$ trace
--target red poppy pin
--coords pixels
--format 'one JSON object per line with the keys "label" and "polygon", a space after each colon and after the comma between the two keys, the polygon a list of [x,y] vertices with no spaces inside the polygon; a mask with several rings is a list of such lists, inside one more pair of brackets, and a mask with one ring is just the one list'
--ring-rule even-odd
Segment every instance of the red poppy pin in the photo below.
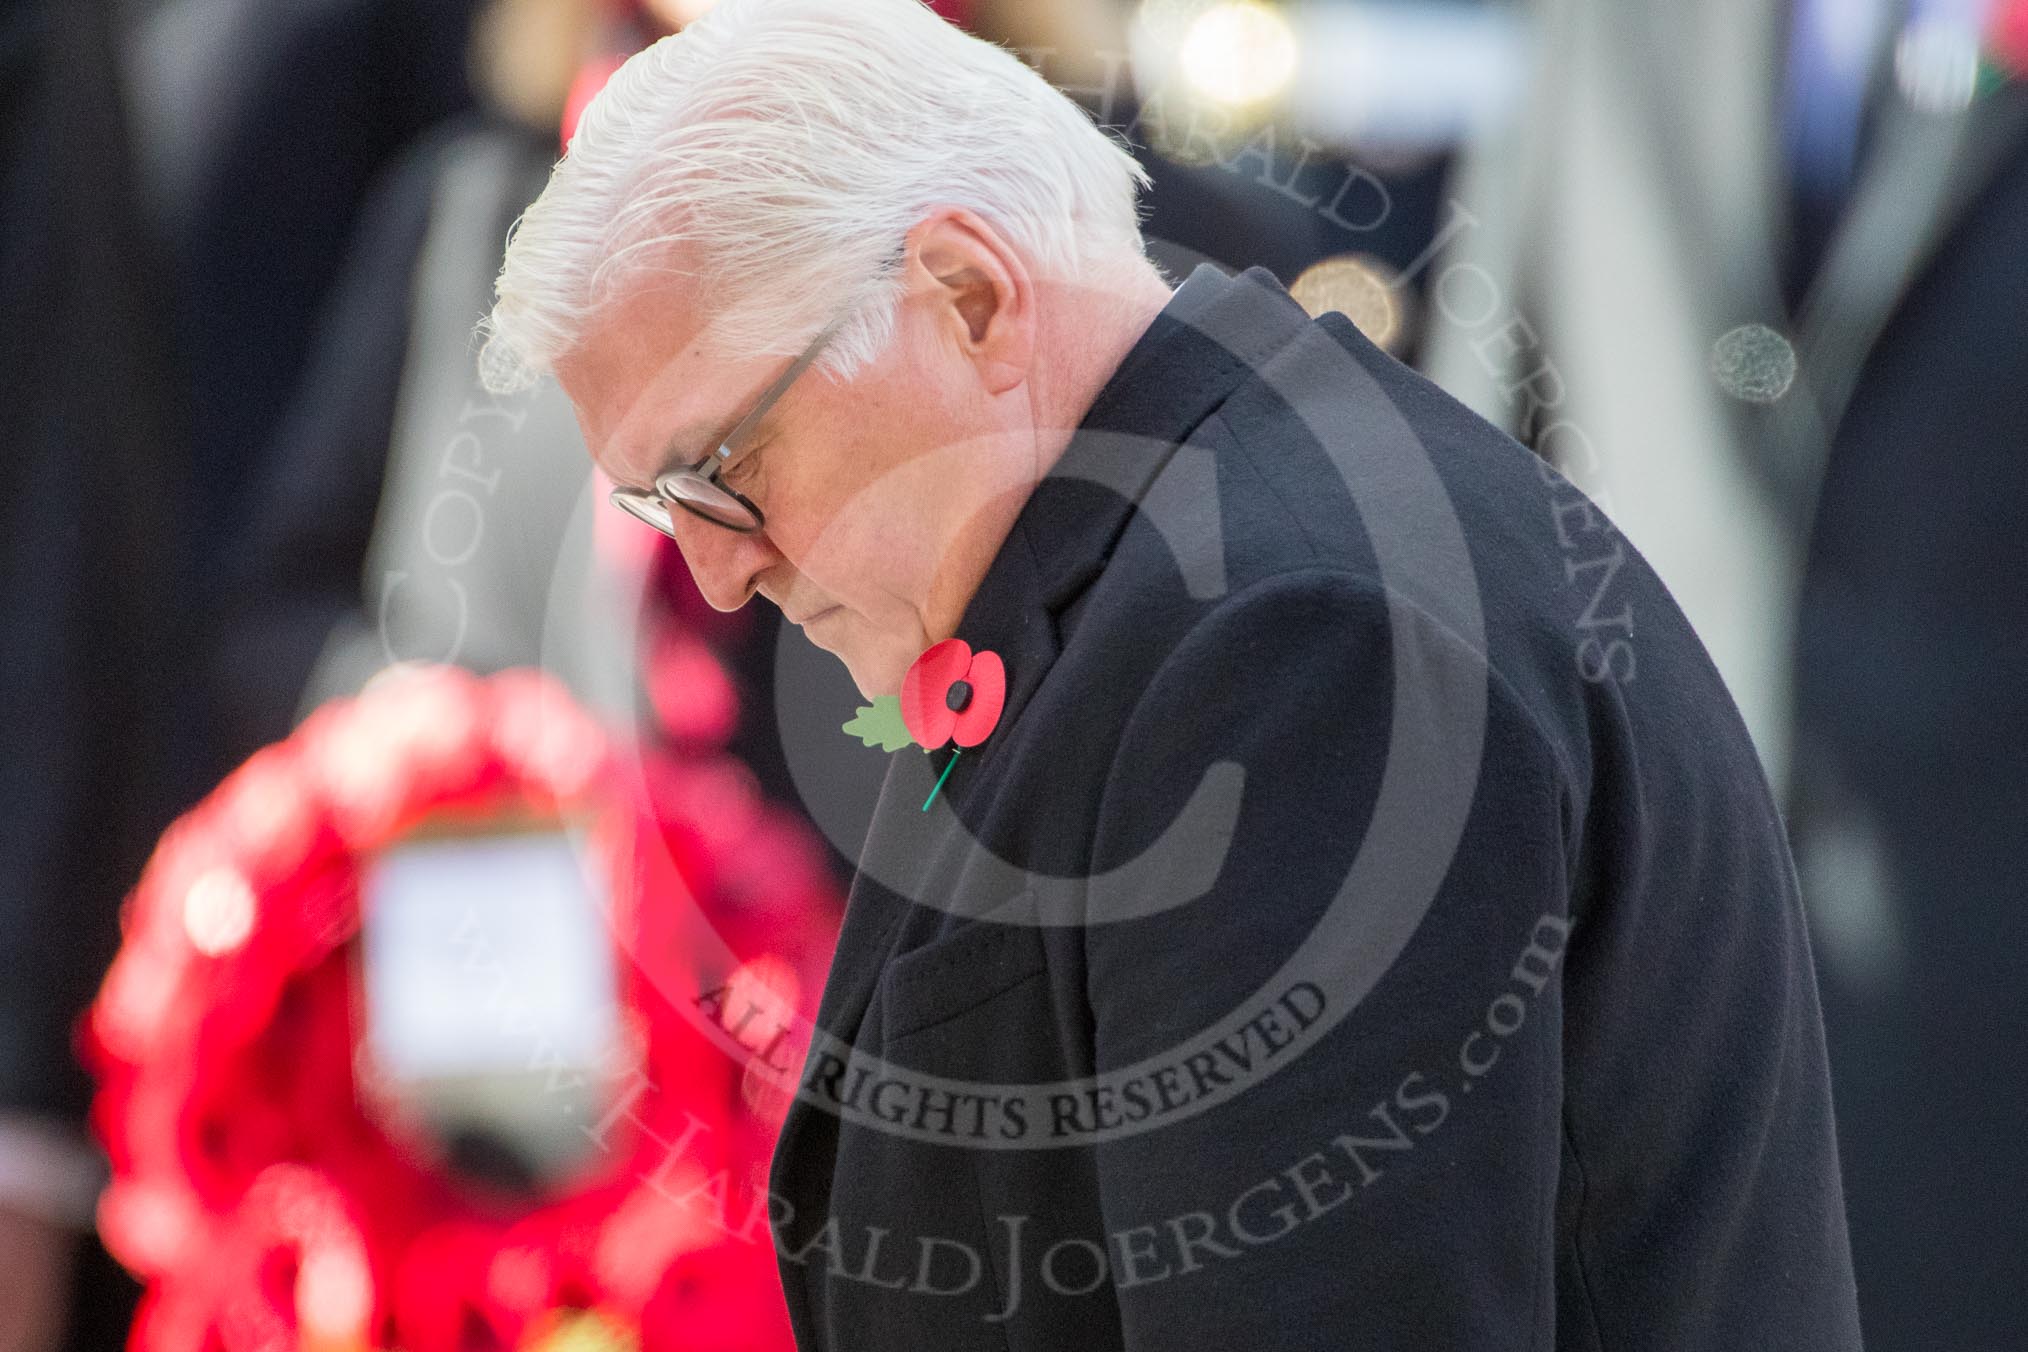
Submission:
{"label": "red poppy pin", "polygon": [[998,654],[986,649],[975,653],[964,640],[951,637],[931,646],[916,659],[904,676],[899,698],[881,697],[871,706],[863,706],[843,730],[890,752],[913,740],[928,752],[953,741],[956,749],[921,808],[926,812],[964,748],[978,745],[994,730],[1003,709],[1006,690],[1005,666]]}

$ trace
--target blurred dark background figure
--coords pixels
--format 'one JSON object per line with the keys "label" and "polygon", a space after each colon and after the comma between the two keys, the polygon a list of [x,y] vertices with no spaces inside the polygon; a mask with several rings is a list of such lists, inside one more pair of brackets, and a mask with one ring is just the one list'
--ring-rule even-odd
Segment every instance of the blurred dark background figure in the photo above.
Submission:
{"label": "blurred dark background figure", "polygon": [[89,1085],[73,1054],[72,1021],[94,992],[117,939],[117,907],[173,803],[158,755],[167,699],[180,685],[170,625],[186,460],[159,281],[163,271],[134,213],[125,114],[116,93],[114,17],[102,0],[14,0],[0,8],[0,387],[8,392],[0,470],[0,632],[6,636],[0,663],[0,1185],[0,1352],[119,1347],[135,1292],[90,1236],[100,1168],[83,1131]]}
{"label": "blurred dark background figure", "polygon": [[[1534,7],[1541,42],[1526,115],[1464,168],[1460,203],[1477,221],[1446,260],[1456,302],[1436,345],[1435,372],[1597,496],[1684,602],[1748,715],[1771,778],[1783,787],[1822,987],[1858,1287],[1868,1348],[2016,1347],[2028,1336],[2028,1153],[2016,1128],[2028,1103],[2015,1052],[2028,1034],[2028,836],[2028,399],[2028,9],[2014,0],[1717,1],[1696,7],[1636,0],[1547,0]],[[1579,538],[1575,562],[1612,544]],[[1638,661],[1639,617],[1624,635]]]}
{"label": "blurred dark background figure", "polygon": [[2028,1107],[2019,1054],[2028,1036],[2028,542],[2028,84],[2017,76],[1963,111],[1946,170],[1922,211],[1894,211],[1889,185],[1916,171],[1889,170],[1865,207],[1901,216],[1911,234],[1902,260],[1830,255],[1853,275],[1820,274],[1828,287],[1860,283],[1838,322],[1860,328],[1845,350],[1850,395],[1831,414],[1803,573],[1795,667],[1797,792],[1791,826],[1815,922],[1865,1330],[1872,1349],[2020,1346],[2028,1336],[2028,1148],[2019,1129]]}
{"label": "blurred dark background figure", "polygon": [[[204,622],[226,614],[233,569],[257,510],[250,498],[276,427],[301,378],[317,323],[373,182],[419,133],[471,104],[465,58],[475,0],[129,0],[124,61],[131,85],[145,205],[170,267],[175,340],[185,368],[194,490],[184,531],[191,565],[183,600],[188,613]],[[195,690],[178,721],[177,763],[186,800],[202,794],[248,749],[219,732],[212,702]],[[197,639],[215,641],[215,625]]]}

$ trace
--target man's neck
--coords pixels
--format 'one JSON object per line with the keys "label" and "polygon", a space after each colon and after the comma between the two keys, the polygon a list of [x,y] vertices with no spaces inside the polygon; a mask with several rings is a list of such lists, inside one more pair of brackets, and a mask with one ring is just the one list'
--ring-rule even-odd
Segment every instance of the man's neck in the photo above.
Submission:
{"label": "man's neck", "polygon": [[1012,459],[997,462],[1002,475],[989,506],[973,513],[946,558],[941,587],[925,616],[925,631],[931,639],[949,637],[1035,486],[1055,467],[1103,389],[1176,290],[1149,265],[1102,289],[1075,287],[1058,293],[1064,303],[1046,307],[1037,350],[1051,357],[1029,379],[1034,438],[1032,458],[1025,463]]}
{"label": "man's neck", "polygon": [[1063,357],[1053,378],[1037,390],[1037,479],[1049,472],[1066,448],[1099,396],[1176,290],[1149,265],[1129,270],[1124,282],[1102,291],[1083,289],[1072,292],[1072,300],[1051,317],[1049,338]]}

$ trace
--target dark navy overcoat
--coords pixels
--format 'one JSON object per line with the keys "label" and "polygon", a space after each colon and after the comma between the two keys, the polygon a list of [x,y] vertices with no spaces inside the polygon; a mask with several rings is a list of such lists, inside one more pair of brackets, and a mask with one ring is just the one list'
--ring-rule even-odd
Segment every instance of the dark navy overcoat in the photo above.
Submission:
{"label": "dark navy overcoat", "polygon": [[1854,1349],[1859,1340],[1818,998],[1784,829],[1733,701],[1669,594],[1601,509],[1530,453],[1372,345],[1338,314],[1312,320],[1264,269],[1229,277],[1207,264],[1188,277],[1124,361],[1014,525],[956,633],[1005,663],[1005,710],[922,810],[951,750],[894,752],[770,1178],[770,1222],[801,1347],[862,1352],[1145,1352]]}

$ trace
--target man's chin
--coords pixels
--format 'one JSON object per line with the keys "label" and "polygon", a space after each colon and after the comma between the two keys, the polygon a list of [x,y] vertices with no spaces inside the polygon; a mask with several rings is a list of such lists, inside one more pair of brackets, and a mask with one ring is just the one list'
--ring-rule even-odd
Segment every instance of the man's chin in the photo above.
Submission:
{"label": "man's chin", "polygon": [[859,645],[850,643],[827,649],[843,663],[862,697],[870,701],[885,696],[898,696],[905,673],[917,654],[911,653],[898,659],[892,654],[884,652],[867,653]]}
{"label": "man's chin", "polygon": [[888,674],[884,669],[870,675],[853,662],[841,656],[840,660],[844,663],[861,696],[870,702],[884,696],[898,696],[901,683],[900,674]]}

